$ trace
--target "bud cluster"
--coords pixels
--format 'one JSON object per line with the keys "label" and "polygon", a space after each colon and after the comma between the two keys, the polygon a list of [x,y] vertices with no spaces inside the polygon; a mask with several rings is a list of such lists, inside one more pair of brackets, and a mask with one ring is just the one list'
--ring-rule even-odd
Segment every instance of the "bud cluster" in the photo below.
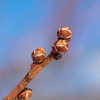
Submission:
{"label": "bud cluster", "polygon": [[[57,35],[58,39],[54,44],[52,48],[52,54],[57,61],[59,59],[67,52],[68,48],[68,43],[66,42],[69,42],[71,38],[72,34],[69,28],[70,27],[64,27],[60,28],[57,32]],[[44,47],[41,47],[36,49],[32,52],[31,56],[33,61],[33,64],[41,64],[39,63],[43,62],[44,59],[46,54],[45,53],[44,49],[42,48]]]}
{"label": "bud cluster", "polygon": [[70,27],[63,27],[61,28],[57,31],[57,33],[58,41],[55,42],[53,47],[52,48],[52,52],[54,56],[54,57],[57,61],[59,59],[67,52],[68,48],[68,43],[66,42],[69,42],[71,38],[72,34],[69,28]]}

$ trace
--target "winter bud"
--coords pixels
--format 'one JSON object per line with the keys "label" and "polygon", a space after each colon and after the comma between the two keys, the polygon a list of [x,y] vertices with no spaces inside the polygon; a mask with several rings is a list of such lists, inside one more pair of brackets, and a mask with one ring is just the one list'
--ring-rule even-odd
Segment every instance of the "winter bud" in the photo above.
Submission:
{"label": "winter bud", "polygon": [[64,54],[67,52],[68,48],[68,42],[67,44],[66,40],[59,40],[55,42],[53,48],[52,46],[52,51],[54,55],[54,57],[56,60],[60,59],[63,55]]}
{"label": "winter bud", "polygon": [[38,64],[42,62],[44,60],[45,56],[45,52],[43,48],[44,47],[41,47],[36,49],[32,52],[31,56],[33,61],[33,64]]}
{"label": "winter bud", "polygon": [[18,96],[19,99],[17,100],[29,100],[32,95],[32,89],[26,88],[22,91],[21,92]]}
{"label": "winter bud", "polygon": [[72,34],[70,29],[68,28],[70,27],[64,27],[60,28],[57,32],[58,40],[60,39],[65,40],[68,42],[70,41]]}

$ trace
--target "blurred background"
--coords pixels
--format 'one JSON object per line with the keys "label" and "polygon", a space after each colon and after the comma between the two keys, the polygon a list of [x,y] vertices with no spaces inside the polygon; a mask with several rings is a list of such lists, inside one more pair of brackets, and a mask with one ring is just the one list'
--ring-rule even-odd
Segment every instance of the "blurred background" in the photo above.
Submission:
{"label": "blurred background", "polygon": [[29,88],[33,89],[33,94],[31,100],[100,100],[100,0],[0,0],[0,100],[4,98],[8,93],[12,91],[15,86],[19,83],[29,70],[32,62],[31,55],[32,51],[37,48],[43,46],[47,56],[51,51],[51,47],[57,39],[56,32],[61,27],[67,26],[71,29],[72,33],[72,37],[69,43],[69,49],[65,55],[58,61],[54,61],[48,65],[45,69],[38,74],[35,78],[28,86]]}

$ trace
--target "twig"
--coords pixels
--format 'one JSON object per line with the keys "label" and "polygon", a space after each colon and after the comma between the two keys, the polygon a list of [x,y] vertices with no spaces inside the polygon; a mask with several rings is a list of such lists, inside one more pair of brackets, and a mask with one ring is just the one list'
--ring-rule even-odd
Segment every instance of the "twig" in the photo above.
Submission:
{"label": "twig", "polygon": [[18,94],[31,82],[33,78],[35,78],[36,75],[51,62],[55,59],[56,60],[60,59],[67,51],[68,49],[68,43],[72,35],[71,31],[70,31],[69,27],[64,27],[62,28],[61,28],[57,31],[58,41],[55,42],[53,48],[52,46],[52,50],[50,54],[45,58],[45,52],[43,48],[44,47],[41,47],[37,49],[33,52],[31,56],[33,60],[33,63],[35,64],[31,64],[31,68],[27,74],[19,84],[2,100],[17,100],[18,98]]}
{"label": "twig", "polygon": [[54,60],[54,58],[51,52],[44,60],[41,64],[34,64],[32,68],[31,66],[31,68],[27,74],[17,86],[4,98],[2,99],[5,100],[14,100],[15,96],[16,98],[18,94],[31,82],[33,78],[35,78],[36,75],[41,71],[42,71],[42,69],[46,67],[48,64]]}

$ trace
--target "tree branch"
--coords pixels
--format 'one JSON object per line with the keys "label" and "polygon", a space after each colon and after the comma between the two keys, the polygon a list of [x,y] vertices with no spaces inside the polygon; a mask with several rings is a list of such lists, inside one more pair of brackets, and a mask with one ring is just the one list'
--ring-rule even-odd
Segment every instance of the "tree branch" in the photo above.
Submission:
{"label": "tree branch", "polygon": [[27,74],[17,86],[2,100],[16,100],[18,99],[18,95],[32,80],[33,79],[34,79],[37,74],[43,69],[51,62],[55,59],[56,60],[60,59],[67,51],[68,49],[68,43],[71,38],[72,34],[69,28],[70,27],[63,27],[61,28],[57,31],[57,33],[58,41],[55,42],[52,48],[52,50],[50,54],[45,58],[45,52],[43,48],[44,47],[41,47],[32,52],[32,55],[31,56],[33,60],[33,64],[31,64],[31,68]]}
{"label": "tree branch", "polygon": [[18,94],[33,80],[31,79],[34,79],[37,74],[41,71],[43,70],[41,69],[44,69],[48,64],[54,60],[54,58],[52,54],[52,51],[44,60],[41,64],[31,64],[31,68],[27,74],[17,86],[4,98],[2,99],[5,100],[14,100],[15,96],[16,98]]}

